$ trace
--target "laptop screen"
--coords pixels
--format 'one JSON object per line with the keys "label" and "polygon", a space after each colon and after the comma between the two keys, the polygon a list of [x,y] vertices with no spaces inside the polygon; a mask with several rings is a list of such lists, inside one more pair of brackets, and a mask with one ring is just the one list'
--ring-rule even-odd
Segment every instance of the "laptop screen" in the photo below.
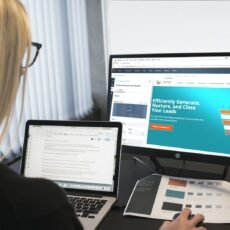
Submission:
{"label": "laptop screen", "polygon": [[50,179],[54,181],[63,188],[88,190],[108,192],[112,192],[114,189],[114,177],[115,173],[118,135],[118,127],[100,127],[78,126],[32,125],[30,124],[27,128],[27,143],[24,147],[24,175],[27,177],[40,177]]}

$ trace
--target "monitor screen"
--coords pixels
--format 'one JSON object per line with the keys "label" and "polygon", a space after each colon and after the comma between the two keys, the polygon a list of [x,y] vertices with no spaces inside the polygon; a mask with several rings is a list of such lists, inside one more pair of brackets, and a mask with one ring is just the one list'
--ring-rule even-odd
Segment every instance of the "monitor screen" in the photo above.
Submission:
{"label": "monitor screen", "polygon": [[109,109],[109,120],[114,121],[119,121],[123,123],[123,138],[122,142],[124,151],[130,153],[139,154],[150,154],[151,156],[182,159],[187,160],[204,161],[227,164],[230,163],[230,53],[195,53],[191,54],[159,54],[137,55],[110,55],[108,107]]}

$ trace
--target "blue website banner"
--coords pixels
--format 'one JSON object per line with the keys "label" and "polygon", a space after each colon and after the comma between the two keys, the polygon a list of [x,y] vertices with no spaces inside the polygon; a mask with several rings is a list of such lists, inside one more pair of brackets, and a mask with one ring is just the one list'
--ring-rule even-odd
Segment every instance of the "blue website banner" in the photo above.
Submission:
{"label": "blue website banner", "polygon": [[[229,112],[229,118],[230,116],[230,89],[226,88],[206,88],[184,87],[171,87],[155,86],[153,90],[148,133],[147,142],[149,144],[159,145],[197,150],[226,153],[226,154],[230,154],[230,136],[229,131],[224,129],[223,120],[221,116],[221,111]],[[230,118],[226,123],[230,122]]]}

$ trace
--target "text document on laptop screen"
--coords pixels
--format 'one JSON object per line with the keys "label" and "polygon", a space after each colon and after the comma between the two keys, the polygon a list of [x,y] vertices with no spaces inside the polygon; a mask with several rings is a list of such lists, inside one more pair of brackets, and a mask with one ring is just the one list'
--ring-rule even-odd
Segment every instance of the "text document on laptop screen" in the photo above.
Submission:
{"label": "text document on laptop screen", "polygon": [[115,160],[117,141],[117,137],[118,129],[114,127],[83,127],[61,126],[47,126],[31,125],[29,128],[29,133],[25,163],[25,171],[24,175],[28,177],[39,177],[51,179],[64,188],[102,191],[109,192],[114,190],[114,182],[113,178],[115,171]]}

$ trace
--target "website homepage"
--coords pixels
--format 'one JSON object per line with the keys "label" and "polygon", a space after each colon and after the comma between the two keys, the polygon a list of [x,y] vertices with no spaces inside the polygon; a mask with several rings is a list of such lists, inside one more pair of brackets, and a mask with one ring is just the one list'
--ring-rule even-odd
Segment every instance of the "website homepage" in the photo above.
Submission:
{"label": "website homepage", "polygon": [[183,58],[139,58],[113,59],[111,91],[111,107],[110,120],[115,121],[121,121],[123,124],[123,145],[135,146],[180,151],[230,156],[230,57],[203,57]]}

